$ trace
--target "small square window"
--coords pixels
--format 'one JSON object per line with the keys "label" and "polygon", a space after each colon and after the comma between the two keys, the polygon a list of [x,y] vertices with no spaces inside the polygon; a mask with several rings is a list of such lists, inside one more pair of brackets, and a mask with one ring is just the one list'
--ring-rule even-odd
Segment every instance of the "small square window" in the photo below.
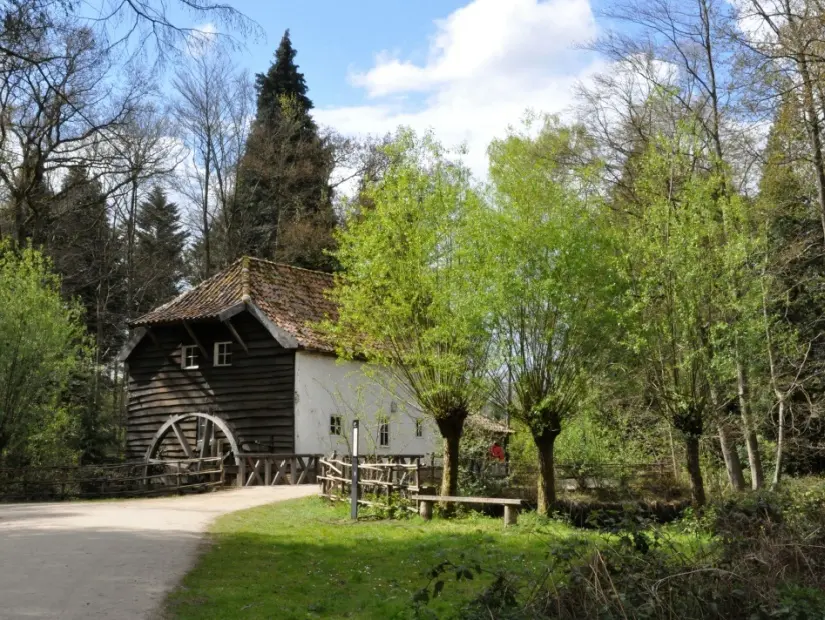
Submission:
{"label": "small square window", "polygon": [[418,417],[415,421],[415,437],[423,437],[424,433],[424,427],[423,420]]}
{"label": "small square window", "polygon": [[390,443],[389,430],[389,422],[386,418],[379,421],[378,433],[379,445],[381,447],[389,447]]}
{"label": "small square window", "polygon": [[231,360],[232,354],[231,347],[232,343],[227,341],[228,342],[215,342],[214,347],[214,366],[231,366]]}
{"label": "small square window", "polygon": [[332,415],[330,418],[330,435],[336,435],[338,436],[342,435],[342,420],[341,416],[336,415]]}
{"label": "small square window", "polygon": [[199,364],[198,347],[195,345],[185,345],[182,347],[181,358],[181,365],[183,369],[195,369],[199,368]]}

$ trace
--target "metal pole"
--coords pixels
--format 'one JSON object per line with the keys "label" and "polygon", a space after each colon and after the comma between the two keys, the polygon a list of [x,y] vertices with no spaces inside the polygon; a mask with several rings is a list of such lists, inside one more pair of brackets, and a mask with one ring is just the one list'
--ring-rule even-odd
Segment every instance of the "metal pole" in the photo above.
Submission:
{"label": "metal pole", "polygon": [[351,471],[352,469],[351,492],[351,520],[357,520],[358,514],[358,480],[359,476],[358,467],[359,421],[355,419],[352,426]]}

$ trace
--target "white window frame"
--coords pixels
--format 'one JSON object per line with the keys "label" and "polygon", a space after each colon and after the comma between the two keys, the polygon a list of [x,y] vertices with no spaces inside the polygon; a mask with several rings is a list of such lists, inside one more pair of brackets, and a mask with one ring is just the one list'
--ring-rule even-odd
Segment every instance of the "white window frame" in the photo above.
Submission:
{"label": "white window frame", "polygon": [[415,418],[415,436],[420,438],[424,436],[424,420],[421,418]]}
{"label": "white window frame", "polygon": [[330,436],[343,436],[343,425],[342,416],[338,415],[330,415]]}
{"label": "white window frame", "polygon": [[[181,368],[185,370],[195,369],[199,369],[199,362],[198,358],[199,354],[199,349],[197,345],[182,345],[181,350]],[[193,359],[192,364],[188,361],[190,357]]]}
{"label": "white window frame", "polygon": [[390,424],[388,418],[381,418],[378,422],[378,446],[381,448],[388,448],[390,445]]}
{"label": "white window frame", "polygon": [[[232,365],[232,341],[218,341],[214,343],[213,352],[214,366],[219,367],[228,367]],[[221,346],[226,346],[225,350],[221,354]],[[221,355],[225,356],[223,362],[221,360]]]}

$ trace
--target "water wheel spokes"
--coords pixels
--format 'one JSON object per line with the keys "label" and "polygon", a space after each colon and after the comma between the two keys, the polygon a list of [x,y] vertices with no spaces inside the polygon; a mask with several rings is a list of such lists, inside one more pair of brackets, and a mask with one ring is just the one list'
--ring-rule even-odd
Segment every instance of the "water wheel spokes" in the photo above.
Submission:
{"label": "water wheel spokes", "polygon": [[[190,413],[170,416],[155,433],[145,454],[145,461],[149,464],[164,460],[165,454],[172,454],[178,458],[193,459],[201,459],[219,456],[219,445],[224,442],[228,444],[236,465],[240,464],[238,444],[235,434],[227,422],[221,418],[208,413]],[[201,470],[201,462],[193,464],[195,470]]]}

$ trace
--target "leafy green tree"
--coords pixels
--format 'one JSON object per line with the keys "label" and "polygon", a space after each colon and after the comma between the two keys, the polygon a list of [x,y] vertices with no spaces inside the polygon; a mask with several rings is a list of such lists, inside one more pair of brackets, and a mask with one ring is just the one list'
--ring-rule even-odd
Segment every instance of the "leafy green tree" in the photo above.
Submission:
{"label": "leafy green tree", "polygon": [[615,322],[612,310],[618,284],[601,201],[594,197],[594,171],[576,163],[589,138],[580,127],[566,127],[547,117],[536,137],[529,122],[522,131],[492,144],[490,169],[496,208],[491,228],[482,231],[491,251],[497,339],[502,350],[504,368],[499,396],[503,406],[529,429],[537,448],[539,465],[538,511],[548,515],[555,502],[554,443],[566,424],[582,411],[588,389],[605,361]]}
{"label": "leafy green tree", "polygon": [[373,207],[352,217],[338,235],[339,247],[335,254],[342,267],[331,296],[340,309],[337,322],[326,326],[343,355],[362,357],[385,370],[408,391],[416,406],[434,419],[444,440],[442,494],[453,495],[457,491],[459,443],[467,414],[479,408],[485,399],[487,364],[490,341],[488,301],[484,299],[489,265],[484,259],[477,228],[482,222],[483,202],[471,185],[469,172],[428,135],[422,138],[403,130],[387,148],[390,163],[381,180],[365,188]]}
{"label": "leafy green tree", "polygon": [[156,185],[145,201],[140,204],[137,216],[137,229],[135,271],[136,284],[133,288],[135,292],[136,311],[141,313],[167,301],[178,294],[184,270],[184,249],[188,235],[183,228],[177,204],[168,200],[164,191]]}
{"label": "leafy green tree", "polygon": [[60,396],[70,375],[76,367],[84,348],[84,331],[81,308],[73,304],[67,304],[61,296],[59,278],[52,273],[49,261],[38,252],[29,248],[15,251],[5,242],[0,245],[0,461],[16,463],[25,462],[30,437],[56,422]]}

